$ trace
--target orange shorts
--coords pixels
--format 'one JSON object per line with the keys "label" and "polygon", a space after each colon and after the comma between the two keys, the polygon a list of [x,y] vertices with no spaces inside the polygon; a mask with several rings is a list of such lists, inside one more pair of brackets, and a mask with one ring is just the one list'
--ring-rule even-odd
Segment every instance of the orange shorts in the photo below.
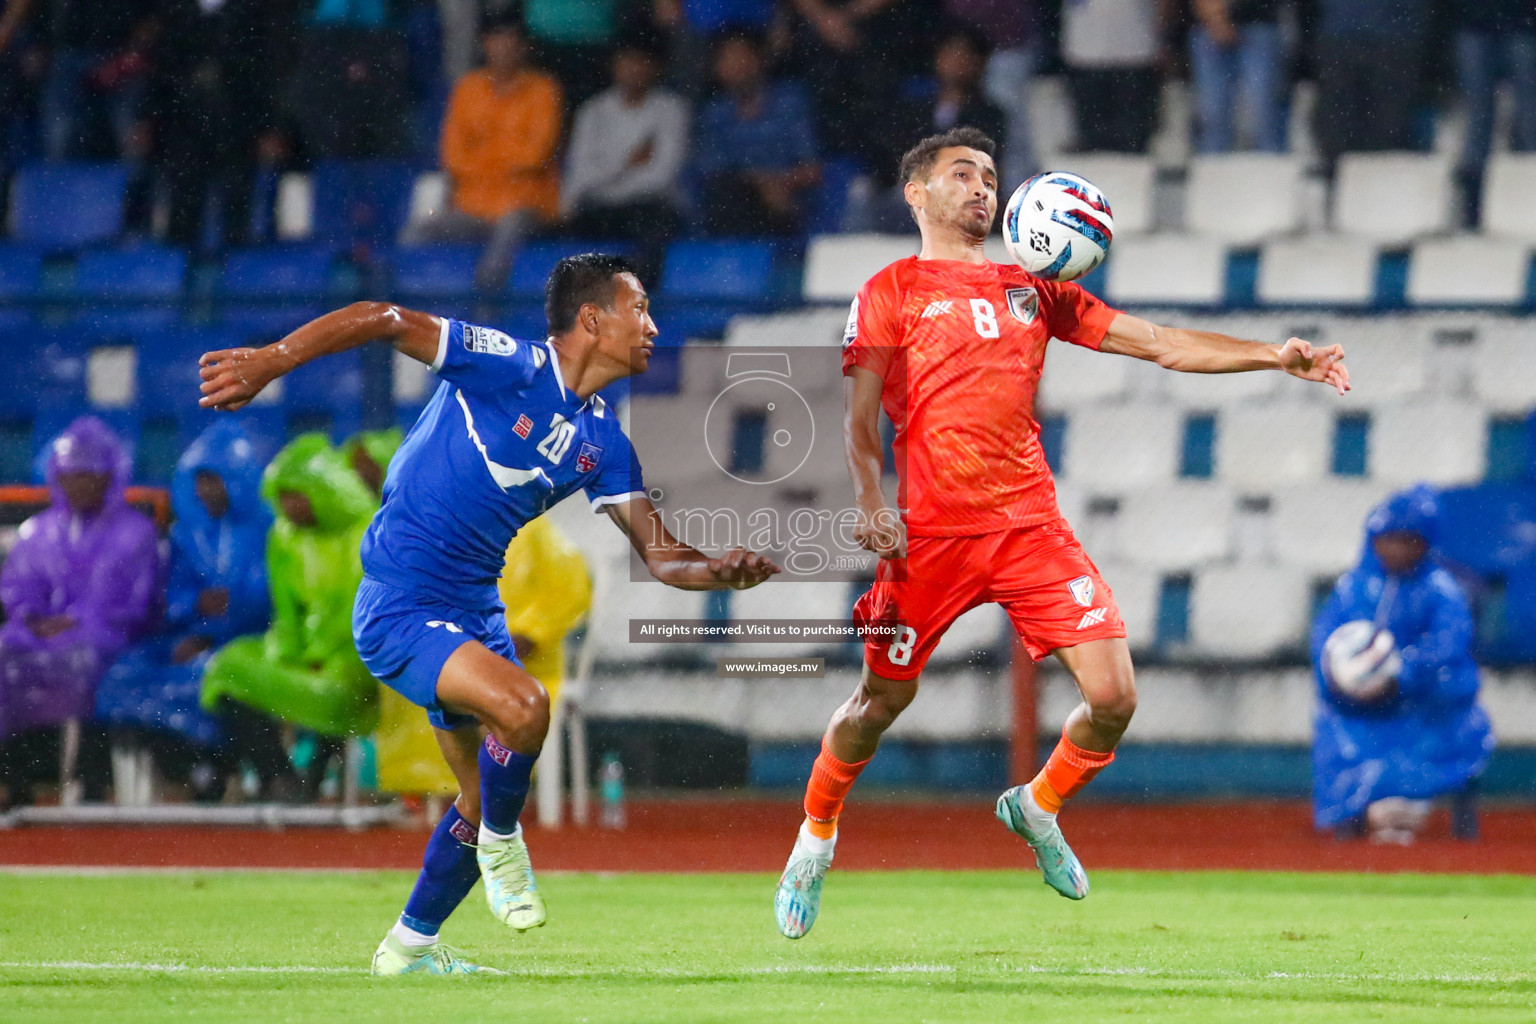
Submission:
{"label": "orange shorts", "polygon": [[909,538],[906,559],[881,561],[874,585],[855,603],[854,622],[896,624],[897,640],[866,641],[865,660],[871,671],[891,679],[916,678],[947,628],[965,611],[988,602],[1002,605],[1031,656],[1039,660],[1055,649],[1098,639],[1126,637],[1125,627],[1111,592],[1063,518],[1036,526],[975,536]]}

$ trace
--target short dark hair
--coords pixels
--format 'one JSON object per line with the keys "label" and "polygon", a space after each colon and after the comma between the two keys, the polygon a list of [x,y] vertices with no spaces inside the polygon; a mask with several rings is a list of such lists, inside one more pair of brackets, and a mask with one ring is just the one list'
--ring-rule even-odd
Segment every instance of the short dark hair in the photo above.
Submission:
{"label": "short dark hair", "polygon": [[901,183],[925,180],[931,171],[941,150],[954,147],[967,147],[981,151],[995,159],[996,145],[992,139],[980,130],[969,126],[959,126],[941,134],[930,136],[921,140],[904,154],[899,165],[899,179]]}
{"label": "short dark hair", "polygon": [[636,28],[625,33],[619,38],[613,49],[614,54],[626,51],[641,54],[659,63],[665,63],[667,51],[666,41],[655,31],[643,28]]}
{"label": "short dark hair", "polygon": [[618,255],[590,252],[562,258],[556,265],[546,283],[545,310],[550,333],[558,335],[572,328],[582,306],[591,303],[611,311],[615,297],[615,277],[620,274],[636,272],[628,261]]}
{"label": "short dark hair", "polygon": [[515,12],[510,11],[490,14],[483,18],[479,27],[481,37],[506,32],[515,33],[526,40],[528,36],[527,27],[522,17]]}

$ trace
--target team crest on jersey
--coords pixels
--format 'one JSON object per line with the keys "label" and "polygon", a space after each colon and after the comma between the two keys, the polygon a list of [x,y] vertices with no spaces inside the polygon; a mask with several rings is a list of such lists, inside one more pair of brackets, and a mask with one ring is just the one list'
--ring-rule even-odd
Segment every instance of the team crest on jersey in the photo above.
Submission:
{"label": "team crest on jersey", "polygon": [[858,300],[856,296],[852,302],[843,337],[843,348],[846,348],[853,343],[857,336],[858,304]]}
{"label": "team crest on jersey", "polygon": [[603,449],[588,443],[583,443],[576,458],[576,467],[580,473],[590,473],[595,469]]}
{"label": "team crest on jersey", "polygon": [[504,333],[493,329],[472,325],[465,325],[463,336],[464,345],[469,351],[481,354],[500,356],[510,356],[516,352],[517,342]]}
{"label": "team crest on jersey", "polygon": [[1006,296],[1009,310],[1014,318],[1027,325],[1032,324],[1039,314],[1039,298],[1037,289],[1033,287],[1007,289]]}
{"label": "team crest on jersey", "polygon": [[1091,577],[1085,575],[1068,582],[1067,587],[1074,601],[1084,607],[1091,606],[1095,593],[1095,588]]}
{"label": "team crest on jersey", "polygon": [[533,421],[525,414],[520,414],[514,425],[513,430],[520,438],[527,439],[533,426]]}

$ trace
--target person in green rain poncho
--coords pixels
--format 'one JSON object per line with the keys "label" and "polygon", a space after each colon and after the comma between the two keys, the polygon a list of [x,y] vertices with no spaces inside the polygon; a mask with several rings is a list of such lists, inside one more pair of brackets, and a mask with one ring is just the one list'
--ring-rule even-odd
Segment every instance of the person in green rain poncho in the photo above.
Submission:
{"label": "person in green rain poncho", "polygon": [[373,493],[376,505],[381,496],[386,475],[390,463],[403,441],[404,433],[398,426],[385,430],[364,431],[350,437],[342,446],[342,453],[347,462]]}
{"label": "person in green rain poncho", "polygon": [[221,697],[230,697],[329,738],[372,732],[378,721],[378,686],[356,654],[351,633],[352,604],[362,573],[359,551],[362,535],[378,503],[344,456],[320,433],[301,435],[281,450],[263,474],[261,494],[277,516],[268,536],[266,553],[272,600],[272,625],[265,634],[237,638],[213,655],[203,679],[202,704],[213,707]]}

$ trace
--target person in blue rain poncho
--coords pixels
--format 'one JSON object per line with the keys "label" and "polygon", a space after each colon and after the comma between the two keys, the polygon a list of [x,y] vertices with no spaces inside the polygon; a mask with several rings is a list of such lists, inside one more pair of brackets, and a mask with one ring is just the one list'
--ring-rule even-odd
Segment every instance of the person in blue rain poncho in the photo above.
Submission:
{"label": "person in blue rain poncho", "polygon": [[[1436,797],[1452,796],[1452,831],[1459,838],[1476,838],[1475,791],[1495,743],[1487,716],[1478,703],[1479,675],[1471,651],[1474,628],[1468,601],[1456,579],[1433,557],[1438,509],[1434,491],[1422,486],[1392,496],[1373,511],[1366,522],[1366,540],[1359,565],[1341,577],[1313,623],[1311,647],[1318,697],[1313,752],[1315,826],[1348,836],[1370,831],[1377,841],[1411,843]],[[1363,685],[1352,685],[1349,652],[1339,650],[1353,628],[1365,641],[1353,658],[1370,661]]]}
{"label": "person in blue rain poncho", "polygon": [[199,707],[201,680],[210,651],[237,636],[265,629],[271,613],[264,550],[272,516],[258,495],[263,464],[255,443],[236,420],[220,420],[205,430],[179,458],[171,483],[171,556],[164,629],[123,656],[106,674],[97,692],[96,717],[120,732],[129,731],[144,739],[157,756],[157,767],[170,777],[188,773],[198,796],[215,800],[222,795],[224,775],[247,759],[265,786],[291,789],[295,786],[276,722],[235,704],[221,709],[217,717]]}

